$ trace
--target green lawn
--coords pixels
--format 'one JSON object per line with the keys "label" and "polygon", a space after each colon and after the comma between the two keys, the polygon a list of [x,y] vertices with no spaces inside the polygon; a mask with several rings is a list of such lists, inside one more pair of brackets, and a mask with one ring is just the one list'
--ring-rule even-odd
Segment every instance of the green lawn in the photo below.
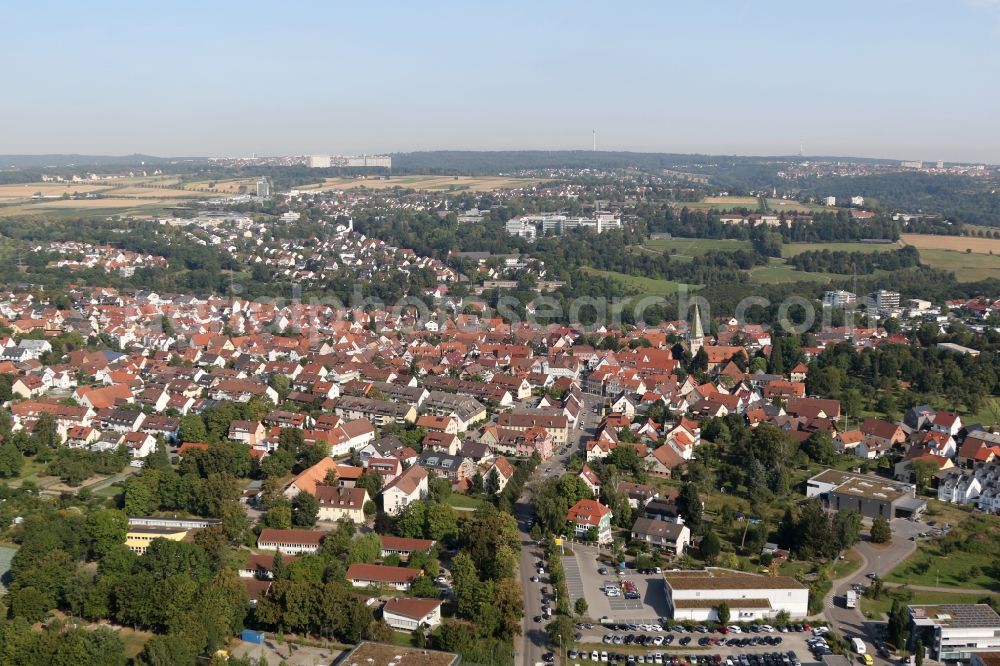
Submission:
{"label": "green lawn", "polygon": [[[583,270],[587,273],[615,279],[621,283],[628,289],[636,291],[640,296],[649,295],[669,296],[677,292],[683,283],[673,281],[629,275],[612,271],[602,271],[584,266]],[[687,285],[692,291],[701,287],[693,285]]]}
{"label": "green lawn", "polygon": [[450,505],[456,508],[478,509],[486,504],[485,500],[479,498],[466,496],[456,493],[452,493],[447,500]]}
{"label": "green lawn", "polygon": [[803,252],[828,250],[832,252],[861,252],[872,253],[881,251],[886,252],[896,250],[905,246],[901,243],[882,244],[877,243],[842,242],[833,242],[829,243],[790,243],[782,246],[782,257],[793,257]]}
{"label": "green lawn", "polygon": [[798,271],[779,258],[772,258],[768,265],[754,268],[750,272],[750,280],[755,283],[762,284],[776,284],[796,282],[813,282],[828,283],[832,280],[845,279],[845,276],[828,273],[813,273]]}

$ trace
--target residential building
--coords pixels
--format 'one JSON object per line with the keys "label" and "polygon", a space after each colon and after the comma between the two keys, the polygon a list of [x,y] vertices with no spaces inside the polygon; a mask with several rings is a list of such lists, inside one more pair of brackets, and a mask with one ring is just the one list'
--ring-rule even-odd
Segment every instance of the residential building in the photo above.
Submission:
{"label": "residential building", "polygon": [[426,470],[418,465],[412,465],[384,488],[382,493],[383,505],[383,511],[390,516],[398,516],[406,506],[413,502],[425,499],[428,493],[428,474]]}
{"label": "residential building", "polygon": [[398,537],[390,535],[379,535],[381,546],[380,557],[383,559],[394,555],[399,556],[401,560],[407,561],[413,552],[428,552],[434,546],[435,542],[431,540],[412,538]]}
{"label": "residential building", "polygon": [[568,510],[566,521],[574,525],[574,535],[579,539],[586,539],[591,529],[596,529],[597,535],[597,542],[602,544],[611,542],[611,527],[612,511],[593,499],[581,499]]}
{"label": "residential building", "polygon": [[690,530],[685,524],[656,520],[640,517],[635,522],[631,530],[632,541],[641,541],[679,555],[684,553],[691,540]]}
{"label": "residential building", "polygon": [[316,489],[316,496],[319,506],[318,518],[322,521],[335,521],[346,519],[356,524],[361,524],[365,522],[364,505],[369,499],[367,489],[355,487],[351,488],[335,486],[318,485]]}

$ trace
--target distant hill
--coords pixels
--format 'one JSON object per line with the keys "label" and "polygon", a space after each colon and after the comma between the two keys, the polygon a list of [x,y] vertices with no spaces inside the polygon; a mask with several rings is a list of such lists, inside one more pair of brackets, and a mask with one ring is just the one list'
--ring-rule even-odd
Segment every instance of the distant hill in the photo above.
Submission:
{"label": "distant hill", "polygon": [[[601,169],[634,168],[646,170],[675,169],[691,169],[700,173],[711,174],[734,167],[802,160],[797,156],[734,156],[716,155],[577,150],[573,151],[432,151],[392,154],[394,170],[427,173],[474,175],[528,169],[589,168]],[[844,160],[859,163],[895,163],[897,160],[844,157],[829,157],[809,156],[809,160]]]}
{"label": "distant hill", "polygon": [[0,169],[22,169],[92,167],[125,166],[152,165],[174,163],[181,161],[203,162],[207,158],[166,158],[149,155],[139,154],[120,156],[81,155],[75,154],[45,154],[43,155],[0,155]]}

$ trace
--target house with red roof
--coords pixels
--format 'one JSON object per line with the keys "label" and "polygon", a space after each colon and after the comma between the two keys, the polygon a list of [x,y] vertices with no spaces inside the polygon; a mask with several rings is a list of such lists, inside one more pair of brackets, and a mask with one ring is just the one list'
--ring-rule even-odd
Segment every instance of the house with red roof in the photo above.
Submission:
{"label": "house with red roof", "polygon": [[568,510],[567,517],[567,523],[572,523],[575,536],[579,539],[586,539],[593,529],[597,531],[597,542],[603,544],[611,542],[611,520],[613,516],[609,508],[592,499],[581,499]]}

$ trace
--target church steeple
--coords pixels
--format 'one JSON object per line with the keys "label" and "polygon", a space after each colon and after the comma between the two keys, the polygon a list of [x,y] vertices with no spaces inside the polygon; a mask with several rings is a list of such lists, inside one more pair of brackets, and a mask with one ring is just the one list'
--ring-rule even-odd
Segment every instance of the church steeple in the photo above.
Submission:
{"label": "church steeple", "polygon": [[696,304],[694,307],[694,312],[691,325],[689,329],[689,347],[691,355],[694,356],[703,346],[704,333],[701,319],[699,306]]}

